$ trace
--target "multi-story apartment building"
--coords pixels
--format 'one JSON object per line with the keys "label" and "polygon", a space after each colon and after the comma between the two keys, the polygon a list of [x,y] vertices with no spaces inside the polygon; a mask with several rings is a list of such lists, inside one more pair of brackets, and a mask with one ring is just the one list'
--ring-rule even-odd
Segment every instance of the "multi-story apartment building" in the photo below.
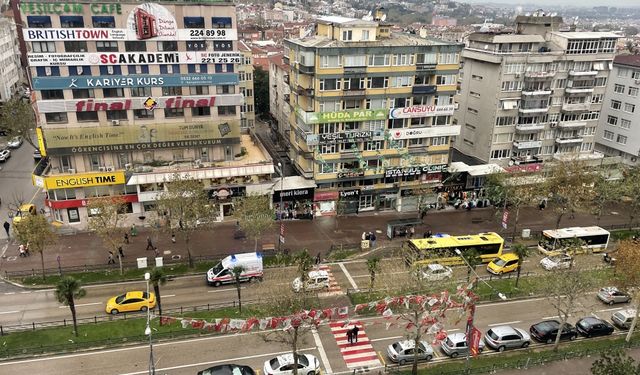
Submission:
{"label": "multi-story apartment building", "polygon": [[238,49],[241,54],[242,52],[242,63],[239,65],[238,70],[240,92],[244,97],[244,103],[241,107],[241,118],[240,122],[241,130],[247,132],[255,127],[255,106],[254,93],[253,74],[254,70],[253,61],[253,56],[251,48],[243,41],[238,41]]}
{"label": "multi-story apartment building", "polygon": [[273,126],[279,139],[284,141],[287,146],[290,139],[289,135],[290,129],[289,121],[290,113],[290,104],[289,106],[291,92],[289,84],[290,68],[282,54],[271,56],[269,60],[270,106],[270,113],[275,122]]}
{"label": "multi-story apartment building", "polygon": [[473,33],[468,38],[468,45],[463,52],[462,86],[456,118],[462,132],[456,139],[456,149],[485,163],[496,163],[502,166],[528,164],[533,168],[539,168],[542,161],[565,157],[593,158],[603,156],[594,152],[596,131],[611,62],[613,58],[617,35],[606,32],[566,32],[558,31],[563,18],[536,13],[531,16],[517,16],[515,33]]}
{"label": "multi-story apartment building", "polygon": [[32,86],[36,93],[39,140],[47,165],[39,165],[33,181],[47,191],[46,203],[55,221],[79,227],[87,226],[87,200],[102,196],[122,196],[128,203],[129,218],[136,223],[153,215],[154,200],[176,172],[201,181],[220,210],[220,217],[230,212],[234,197],[248,193],[267,193],[271,187],[270,181],[274,168],[272,161],[257,142],[240,133],[241,109],[245,101],[239,89],[238,69],[243,63],[243,55],[238,52],[235,9],[231,2],[200,0],[143,3],[136,1],[81,1],[70,3],[46,0],[36,2],[24,1],[20,4],[24,38],[28,45],[28,60]]}
{"label": "multi-story apartment building", "polygon": [[16,93],[23,75],[20,62],[20,56],[17,41],[16,26],[12,19],[6,18],[0,18],[0,105],[10,99]]}
{"label": "multi-story apartment building", "polygon": [[315,33],[298,39],[285,39],[285,62],[290,65],[290,157],[295,167],[304,177],[315,180],[317,187],[314,197],[316,214],[347,213],[372,210],[416,210],[425,196],[435,201],[433,186],[440,182],[449,162],[450,140],[459,133],[459,126],[452,125],[461,45],[422,38],[409,34],[391,32],[391,25],[377,21],[381,19],[379,12],[372,21],[330,16],[318,18]]}
{"label": "multi-story apartment building", "polygon": [[604,99],[596,141],[596,149],[608,156],[619,156],[624,164],[640,166],[640,55],[620,55],[615,57]]}

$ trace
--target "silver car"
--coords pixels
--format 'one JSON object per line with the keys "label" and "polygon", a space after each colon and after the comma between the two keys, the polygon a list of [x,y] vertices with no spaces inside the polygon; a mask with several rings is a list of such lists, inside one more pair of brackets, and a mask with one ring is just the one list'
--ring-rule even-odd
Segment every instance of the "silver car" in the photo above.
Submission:
{"label": "silver car", "polygon": [[0,162],[6,162],[11,156],[11,151],[7,149],[0,151]]}
{"label": "silver car", "polygon": [[486,332],[484,336],[484,341],[488,346],[501,352],[509,348],[524,348],[528,347],[531,341],[529,333],[521,329],[505,325],[501,326],[493,327]]}
{"label": "silver car", "polygon": [[[415,340],[405,340],[396,342],[388,346],[387,351],[388,356],[391,361],[402,365],[414,361],[414,352]],[[432,347],[426,341],[420,341],[418,348],[418,359],[429,361],[433,359],[434,355]]]}
{"label": "silver car", "polygon": [[[465,333],[456,332],[458,333],[449,334],[446,339],[442,341],[441,346],[442,351],[451,358],[455,358],[461,355],[466,356],[469,350],[468,349]],[[484,344],[481,340],[479,343],[479,350],[481,353],[484,348]]]}
{"label": "silver car", "polygon": [[616,312],[612,314],[611,320],[616,327],[623,329],[629,329],[634,318],[636,314],[636,309],[627,309],[621,310]]}
{"label": "silver car", "polygon": [[605,287],[600,289],[597,295],[600,300],[605,303],[612,305],[616,303],[626,303],[630,301],[631,297],[630,295],[619,290],[615,287]]}

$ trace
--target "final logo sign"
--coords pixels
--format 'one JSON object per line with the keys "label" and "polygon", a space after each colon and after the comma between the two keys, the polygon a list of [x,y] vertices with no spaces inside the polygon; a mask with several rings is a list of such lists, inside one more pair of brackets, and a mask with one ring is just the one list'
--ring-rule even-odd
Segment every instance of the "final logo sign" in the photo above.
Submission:
{"label": "final logo sign", "polygon": [[155,3],[145,3],[136,7],[129,15],[127,21],[127,31],[136,35],[137,39],[144,40],[159,37],[177,37],[177,24],[173,15],[164,7]]}

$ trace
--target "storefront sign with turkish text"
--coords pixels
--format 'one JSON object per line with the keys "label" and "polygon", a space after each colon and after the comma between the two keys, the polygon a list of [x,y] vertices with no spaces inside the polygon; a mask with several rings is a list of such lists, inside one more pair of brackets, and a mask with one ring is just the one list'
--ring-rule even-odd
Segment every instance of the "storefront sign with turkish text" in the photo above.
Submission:
{"label": "storefront sign with turkish text", "polygon": [[208,86],[215,85],[238,85],[238,77],[237,73],[227,73],[203,74],[193,73],[195,74],[165,75],[118,75],[94,77],[89,75],[83,76],[45,77],[32,77],[33,90],[68,89],[107,88],[135,87],[194,86],[204,85]]}
{"label": "storefront sign with turkish text", "polygon": [[455,105],[419,105],[415,106],[406,107],[398,108],[391,108],[389,118],[393,119],[406,118],[428,117],[453,115],[455,109]]}
{"label": "storefront sign with turkish text", "polygon": [[[46,29],[34,28],[23,29],[23,36],[26,41],[132,41],[139,40],[134,31],[127,29],[106,28],[102,29],[94,28],[48,28]],[[199,41],[204,40],[237,40],[237,29],[176,29],[174,35],[158,36],[149,39],[158,40],[173,40],[186,41],[195,40]]]}
{"label": "storefront sign with turkish text", "polygon": [[416,166],[410,167],[402,167],[390,168],[385,170],[385,178],[401,177],[408,176],[413,176],[432,173],[445,172],[447,169],[447,164],[439,164],[435,165]]}
{"label": "storefront sign with turkish text", "polygon": [[238,52],[197,52],[158,52],[98,53],[28,53],[27,56],[29,65],[33,67],[46,66],[73,66],[96,65],[135,65],[174,64],[237,64],[242,62],[242,55]]}

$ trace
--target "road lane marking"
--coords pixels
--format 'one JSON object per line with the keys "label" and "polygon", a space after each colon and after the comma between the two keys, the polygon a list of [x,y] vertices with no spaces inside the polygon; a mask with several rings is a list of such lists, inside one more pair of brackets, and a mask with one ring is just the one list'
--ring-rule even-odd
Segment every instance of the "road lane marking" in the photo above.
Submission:
{"label": "road lane marking", "polygon": [[13,295],[17,293],[14,292],[8,292],[4,293],[4,295]]}
{"label": "road lane marking", "polygon": [[0,312],[0,314],[7,314],[20,313],[20,311],[3,311],[5,312]]}
{"label": "road lane marking", "polygon": [[339,263],[339,265],[341,269],[354,289],[357,291],[359,290],[358,286],[357,285],[353,279],[350,274],[347,270],[343,263]]}
{"label": "road lane marking", "polygon": [[545,300],[548,298],[546,297],[538,297],[540,298],[526,299],[518,300],[502,302],[498,302],[483,304],[477,304],[476,309],[484,307],[489,307],[493,306],[498,305],[502,306],[503,305],[518,303],[521,303],[526,301],[529,302],[541,300]]}
{"label": "road lane marking", "polygon": [[[196,363],[184,365],[162,368],[156,368],[156,372],[173,370],[182,369],[190,367],[202,366],[214,364],[222,362],[232,362],[256,358],[273,356],[274,357],[284,354],[289,354],[292,352],[289,350],[280,352],[261,354],[227,359],[205,362]],[[147,370],[129,373],[123,373],[119,375],[137,375],[148,374],[148,369]],[[317,348],[310,347],[312,348],[306,348],[298,349],[298,351],[309,351]]]}
{"label": "road lane marking", "polygon": [[[358,275],[354,275],[351,277],[356,278],[361,278],[370,277],[370,275],[368,274],[362,274]],[[403,274],[407,274],[407,272],[405,271],[403,272],[394,272],[386,273],[383,275],[388,275]]]}
{"label": "road lane marking", "polygon": [[[236,291],[235,287],[234,289],[231,288],[227,289],[222,289],[212,290],[206,291],[209,293],[217,293],[221,292]],[[240,287],[241,290],[247,288],[245,287]]]}
{"label": "road lane marking", "polygon": [[160,295],[160,298],[167,298],[174,297],[177,295],[173,294],[168,294],[170,295]]}
{"label": "road lane marking", "polygon": [[318,329],[312,329],[312,333],[314,340],[319,352],[319,354],[324,365],[326,373],[331,374],[333,373],[331,366],[325,351],[317,330]]}
{"label": "road lane marking", "polygon": [[496,323],[492,324],[488,324],[489,327],[491,327],[503,325],[516,324],[522,322],[520,321],[509,321],[511,322]]}
{"label": "road lane marking", "polygon": [[24,291],[20,292],[20,294],[29,294],[32,292],[30,291]]}
{"label": "road lane marking", "polygon": [[[101,305],[104,303],[100,302],[94,302],[94,303],[76,304],[75,307],[89,306],[94,305]],[[66,305],[62,305],[64,306],[59,306],[60,309],[67,308],[69,307]]]}
{"label": "road lane marking", "polygon": [[618,307],[616,308],[612,308],[600,310],[595,311],[597,312],[601,312],[614,311],[623,309],[623,307]]}
{"label": "road lane marking", "polygon": [[405,336],[392,336],[390,337],[386,337],[375,339],[371,339],[368,341],[373,342],[382,341],[402,338]]}

